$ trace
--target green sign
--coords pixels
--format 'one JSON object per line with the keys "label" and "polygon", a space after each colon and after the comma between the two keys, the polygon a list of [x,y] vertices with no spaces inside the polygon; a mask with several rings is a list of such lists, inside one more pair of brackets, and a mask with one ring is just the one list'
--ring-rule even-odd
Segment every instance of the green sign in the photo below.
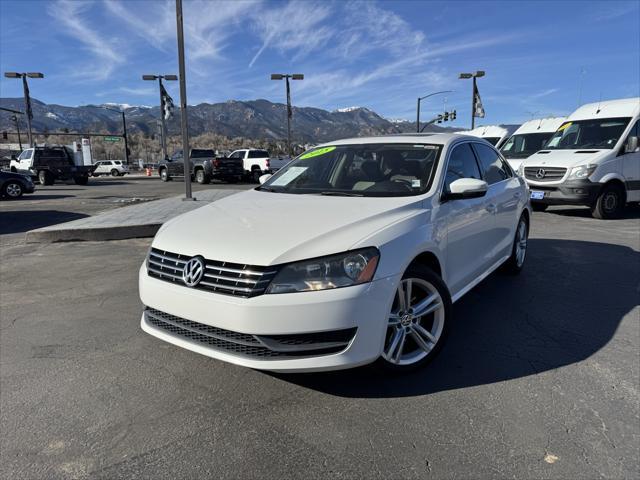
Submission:
{"label": "green sign", "polygon": [[104,139],[105,142],[119,142],[121,139],[121,137],[115,136],[108,136],[104,137]]}
{"label": "green sign", "polygon": [[323,155],[332,151],[336,149],[336,147],[334,146],[328,146],[330,147],[326,147],[318,149],[305,153],[298,158],[300,159],[305,159]]}

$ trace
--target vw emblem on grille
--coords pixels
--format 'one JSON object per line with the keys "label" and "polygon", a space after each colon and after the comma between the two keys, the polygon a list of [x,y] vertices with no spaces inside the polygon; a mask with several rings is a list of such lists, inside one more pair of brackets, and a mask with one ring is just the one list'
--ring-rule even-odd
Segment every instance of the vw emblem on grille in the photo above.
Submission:
{"label": "vw emblem on grille", "polygon": [[197,285],[201,280],[204,274],[205,266],[203,257],[197,256],[190,259],[185,265],[183,269],[182,277],[185,284],[189,287],[193,287]]}
{"label": "vw emblem on grille", "polygon": [[540,168],[536,173],[536,178],[541,179],[545,177],[546,173],[546,172],[544,169]]}

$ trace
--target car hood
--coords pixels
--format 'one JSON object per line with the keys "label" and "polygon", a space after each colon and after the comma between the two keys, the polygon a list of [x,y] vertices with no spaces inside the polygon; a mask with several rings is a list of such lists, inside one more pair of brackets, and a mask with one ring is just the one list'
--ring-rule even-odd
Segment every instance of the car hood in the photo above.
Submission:
{"label": "car hood", "polygon": [[584,149],[580,150],[542,150],[528,157],[524,162],[525,167],[530,166],[537,166],[560,167],[568,168],[579,165],[596,162],[609,155],[612,150],[605,150]]}
{"label": "car hood", "polygon": [[158,232],[153,242],[153,248],[191,256],[201,255],[209,259],[242,264],[268,266],[336,253],[363,246],[376,246],[371,243],[359,245],[363,239],[404,218],[422,212],[422,200],[415,197],[339,197],[274,193],[251,190],[226,197],[213,203],[170,220]]}

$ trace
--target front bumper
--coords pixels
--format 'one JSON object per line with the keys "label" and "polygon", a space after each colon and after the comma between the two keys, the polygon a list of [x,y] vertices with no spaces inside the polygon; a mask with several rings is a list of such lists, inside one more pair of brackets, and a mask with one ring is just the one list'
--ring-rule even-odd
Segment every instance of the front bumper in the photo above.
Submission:
{"label": "front bumper", "polygon": [[531,202],[549,205],[585,205],[590,206],[595,202],[601,187],[600,183],[595,183],[585,178],[585,180],[573,180],[554,185],[542,184],[536,184],[527,180],[530,191],[544,191],[544,198],[540,200],[531,198]]}
{"label": "front bumper", "polygon": [[159,328],[160,324],[143,312],[141,323],[142,329],[151,335],[173,344],[210,357],[250,368],[282,372],[331,370],[348,368],[369,363],[377,359],[382,352],[387,324],[387,319],[400,275],[378,280],[368,284],[323,291],[258,296],[250,298],[234,297],[190,288],[149,277],[144,264],[139,271],[140,298],[146,307],[178,318],[179,322],[195,327],[199,332],[207,329],[215,334],[221,329],[239,337],[246,336],[266,337],[300,335],[357,329],[345,348],[333,353],[290,356],[259,355],[253,351],[220,348],[220,344],[203,338],[197,332],[186,333],[176,329]]}

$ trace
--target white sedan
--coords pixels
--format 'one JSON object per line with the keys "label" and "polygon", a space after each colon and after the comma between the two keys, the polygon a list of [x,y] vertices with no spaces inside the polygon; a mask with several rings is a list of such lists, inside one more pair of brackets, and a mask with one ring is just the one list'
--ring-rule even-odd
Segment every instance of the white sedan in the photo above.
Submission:
{"label": "white sedan", "polygon": [[370,363],[398,372],[424,366],[439,352],[452,325],[452,304],[501,265],[507,272],[518,273],[524,265],[531,214],[527,186],[491,145],[474,137],[448,134],[425,134],[346,139],[319,146],[301,155],[254,190],[239,193],[170,220],[158,232],[139,274],[140,297],[145,307],[140,324],[143,330],[165,341],[214,358],[252,368],[276,371],[312,371],[349,368]]}

